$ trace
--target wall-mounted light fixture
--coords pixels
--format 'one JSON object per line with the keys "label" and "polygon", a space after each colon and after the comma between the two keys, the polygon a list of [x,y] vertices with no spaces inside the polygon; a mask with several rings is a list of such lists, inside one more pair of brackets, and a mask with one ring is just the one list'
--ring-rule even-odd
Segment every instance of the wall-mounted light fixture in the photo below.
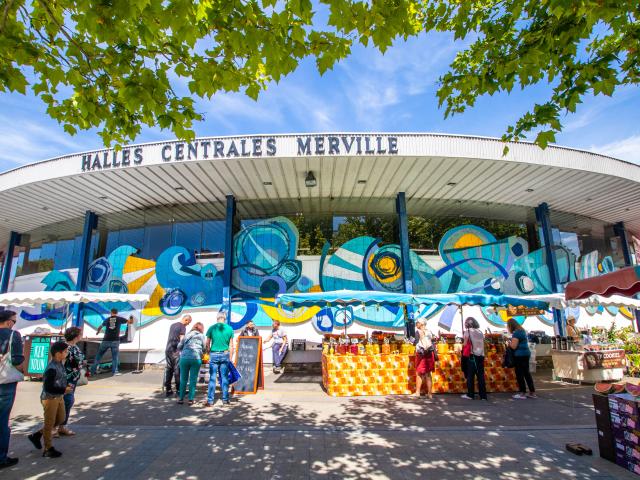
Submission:
{"label": "wall-mounted light fixture", "polygon": [[305,180],[305,185],[310,188],[315,186],[317,185],[317,181],[312,171],[308,171]]}

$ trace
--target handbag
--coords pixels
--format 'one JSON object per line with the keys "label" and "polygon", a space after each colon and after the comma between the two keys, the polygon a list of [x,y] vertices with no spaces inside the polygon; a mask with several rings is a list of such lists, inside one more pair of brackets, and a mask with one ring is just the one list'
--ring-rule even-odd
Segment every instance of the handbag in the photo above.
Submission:
{"label": "handbag", "polygon": [[514,354],[514,350],[509,347],[506,347],[504,355],[502,364],[503,368],[514,368],[515,366]]}
{"label": "handbag", "polygon": [[12,343],[14,332],[12,332],[9,339],[8,349],[6,354],[0,356],[0,384],[6,384],[20,382],[24,380],[24,375],[11,363],[12,353]]}
{"label": "handbag", "polygon": [[472,353],[472,346],[471,337],[469,336],[463,346],[462,352],[462,356],[465,357],[470,357]]}
{"label": "handbag", "polygon": [[80,376],[77,382],[76,381],[76,386],[83,386],[88,384],[88,379],[86,375],[87,371],[86,368],[82,367],[80,371]]}

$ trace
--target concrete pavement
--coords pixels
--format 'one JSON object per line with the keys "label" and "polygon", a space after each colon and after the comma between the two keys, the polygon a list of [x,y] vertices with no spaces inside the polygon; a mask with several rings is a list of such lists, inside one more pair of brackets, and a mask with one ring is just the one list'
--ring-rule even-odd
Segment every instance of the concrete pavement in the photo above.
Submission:
{"label": "concrete pavement", "polygon": [[[464,400],[456,395],[439,395],[433,402],[404,396],[345,398],[330,398],[322,391],[318,375],[266,374],[266,388],[258,394],[236,397],[230,407],[217,402],[212,410],[178,405],[160,392],[161,372],[148,371],[140,375],[102,376],[79,390],[70,425],[79,435],[53,442],[65,454],[59,459],[43,459],[27,440],[25,435],[39,423],[41,413],[38,397],[40,383],[26,382],[20,385],[13,416],[12,455],[20,457],[19,466],[1,473],[3,479],[43,479],[65,477],[96,479],[201,479],[205,478],[264,479],[298,479],[325,478],[382,479],[429,478],[484,479],[637,478],[632,474],[598,457],[594,416],[591,404],[592,387],[570,386],[549,382],[549,371],[536,377],[540,399],[516,401],[506,394],[492,395],[490,403]],[[594,448],[594,457],[579,457],[564,451],[564,443],[575,440]]]}

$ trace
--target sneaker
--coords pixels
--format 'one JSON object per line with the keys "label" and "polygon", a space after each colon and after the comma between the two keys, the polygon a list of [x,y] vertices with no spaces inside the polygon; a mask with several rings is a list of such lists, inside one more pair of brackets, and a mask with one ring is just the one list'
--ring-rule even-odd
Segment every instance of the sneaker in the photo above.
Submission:
{"label": "sneaker", "polygon": [[194,405],[195,401],[193,400],[189,400],[188,402],[189,406],[190,406]]}
{"label": "sneaker", "polygon": [[223,400],[222,403],[226,405],[230,405],[231,401],[230,403],[230,400],[226,399],[228,400]]}
{"label": "sneaker", "polygon": [[123,374],[119,372],[115,372],[114,375],[115,376],[120,376]]}
{"label": "sneaker", "polygon": [[528,397],[524,394],[520,393],[516,394],[515,394],[511,397],[514,399],[525,399]]}
{"label": "sneaker", "polygon": [[534,399],[539,397],[535,394],[537,393],[530,393],[526,395],[527,398],[531,398]]}
{"label": "sneaker", "polygon": [[180,399],[177,401],[177,404],[182,405],[184,404],[184,400]]}
{"label": "sneaker", "polygon": [[36,449],[42,449],[42,445],[41,441],[42,437],[42,433],[39,431],[28,435],[27,439],[34,445]]}
{"label": "sneaker", "polygon": [[203,404],[203,407],[206,408],[211,408],[213,407],[213,403],[209,402],[207,402]]}
{"label": "sneaker", "polygon": [[55,447],[51,447],[44,452],[43,453],[43,457],[53,458],[57,458],[63,455],[62,454],[62,453],[54,448]]}
{"label": "sneaker", "polygon": [[165,394],[166,397],[168,398],[174,395],[173,391],[167,391]]}
{"label": "sneaker", "polygon": [[468,400],[474,400],[474,398],[466,394],[462,395],[461,394],[461,398]]}
{"label": "sneaker", "polygon": [[6,459],[2,462],[0,462],[0,469],[7,468],[9,468],[16,465],[19,461],[19,459],[17,458],[6,457]]}

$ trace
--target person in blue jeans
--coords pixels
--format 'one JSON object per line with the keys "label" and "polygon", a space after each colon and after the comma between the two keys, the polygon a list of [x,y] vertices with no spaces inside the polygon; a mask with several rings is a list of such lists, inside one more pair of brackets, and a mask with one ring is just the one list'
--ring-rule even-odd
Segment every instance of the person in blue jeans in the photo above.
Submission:
{"label": "person in blue jeans", "polygon": [[71,410],[75,402],[75,390],[78,382],[81,376],[81,371],[84,361],[84,356],[77,344],[80,341],[82,332],[80,328],[76,327],[71,327],[66,329],[64,334],[65,340],[68,346],[68,353],[64,365],[67,376],[67,384],[73,388],[70,392],[64,394],[63,398],[65,409],[65,420],[58,428],[57,432],[59,436],[72,436],[76,433],[66,427],[67,426]]}
{"label": "person in blue jeans", "polygon": [[206,351],[210,351],[210,359],[209,368],[210,378],[209,382],[206,406],[209,407],[213,405],[214,401],[214,397],[218,373],[220,373],[220,378],[223,404],[229,404],[229,382],[228,378],[229,372],[230,353],[233,348],[233,329],[226,322],[226,318],[224,314],[218,313],[217,322],[208,329],[206,334],[207,340]]}
{"label": "person in blue jeans", "polygon": [[2,310],[0,314],[0,362],[1,366],[0,383],[0,469],[12,467],[18,463],[18,458],[13,458],[8,455],[11,430],[9,426],[9,419],[16,395],[17,382],[13,375],[16,371],[23,373],[23,344],[20,333],[12,329],[16,322],[16,313],[9,310]]}
{"label": "person in blue jeans", "polygon": [[97,368],[103,356],[107,350],[111,350],[112,358],[112,371],[115,376],[120,375],[118,368],[119,363],[120,327],[124,324],[133,324],[133,319],[131,318],[128,320],[117,315],[118,309],[111,309],[111,316],[104,320],[98,329],[95,335],[99,335],[102,329],[105,328],[105,333],[94,362],[90,369],[91,375],[96,375]]}
{"label": "person in blue jeans", "polygon": [[197,322],[189,333],[178,342],[177,349],[180,353],[179,357],[180,379],[178,404],[183,404],[186,391],[187,381],[189,385],[189,405],[193,405],[196,393],[196,385],[202,361],[202,357],[206,341],[204,334],[204,326],[201,322]]}

